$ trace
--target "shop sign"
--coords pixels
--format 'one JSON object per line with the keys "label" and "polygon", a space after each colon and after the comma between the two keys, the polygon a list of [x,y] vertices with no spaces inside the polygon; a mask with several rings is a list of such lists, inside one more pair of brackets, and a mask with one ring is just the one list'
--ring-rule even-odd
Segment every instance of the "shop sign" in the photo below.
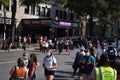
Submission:
{"label": "shop sign", "polygon": [[67,22],[59,21],[59,26],[71,27],[71,22]]}
{"label": "shop sign", "polygon": [[[5,21],[6,19],[6,24],[11,24],[11,19],[10,18],[6,18]],[[5,18],[0,18],[0,24],[4,24],[4,19]]]}
{"label": "shop sign", "polygon": [[23,20],[23,24],[28,25],[40,25],[40,20]]}
{"label": "shop sign", "polygon": [[72,23],[72,27],[78,27],[78,23]]}
{"label": "shop sign", "polygon": [[40,20],[33,20],[32,19],[31,24],[40,25]]}
{"label": "shop sign", "polygon": [[44,25],[51,25],[51,20],[41,20],[41,24]]}
{"label": "shop sign", "polygon": [[31,24],[31,20],[23,20],[23,24],[27,25]]}

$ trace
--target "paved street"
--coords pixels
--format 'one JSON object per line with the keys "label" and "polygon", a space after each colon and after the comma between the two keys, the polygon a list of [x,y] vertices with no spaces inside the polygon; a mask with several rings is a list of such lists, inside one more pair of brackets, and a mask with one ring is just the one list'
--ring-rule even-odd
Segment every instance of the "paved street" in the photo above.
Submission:
{"label": "paved street", "polygon": [[[78,80],[77,77],[78,79],[77,75],[76,78],[73,78],[71,77],[73,69],[72,71],[72,63],[74,59],[75,53],[80,50],[76,49],[74,49],[73,52],[73,54],[69,56],[67,54],[64,49],[63,54],[59,55],[58,56],[57,52],[54,52],[54,54],[56,58],[58,63],[58,67],[56,71],[55,78],[55,80]],[[22,56],[23,51],[22,50],[18,50],[16,51],[9,51],[11,52],[5,51],[6,52],[2,51],[0,53],[0,71],[1,75],[0,76],[0,80],[8,80],[9,76],[9,72],[12,66],[13,66],[17,63],[17,59]],[[37,79],[35,80],[45,80],[43,67],[42,66],[42,61],[44,57],[46,54],[45,54],[41,52],[38,51],[40,50],[35,50],[31,49],[33,50],[29,50],[29,54],[31,53],[35,53],[37,55],[38,61],[40,64],[41,65],[37,67],[37,69],[36,73],[37,75]]]}

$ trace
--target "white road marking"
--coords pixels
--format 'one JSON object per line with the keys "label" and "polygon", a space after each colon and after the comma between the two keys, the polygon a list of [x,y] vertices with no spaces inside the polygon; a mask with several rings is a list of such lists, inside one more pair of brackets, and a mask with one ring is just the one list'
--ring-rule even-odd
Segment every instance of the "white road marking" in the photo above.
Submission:
{"label": "white road marking", "polygon": [[2,64],[14,63],[17,61],[7,61],[5,62],[0,62],[0,66]]}

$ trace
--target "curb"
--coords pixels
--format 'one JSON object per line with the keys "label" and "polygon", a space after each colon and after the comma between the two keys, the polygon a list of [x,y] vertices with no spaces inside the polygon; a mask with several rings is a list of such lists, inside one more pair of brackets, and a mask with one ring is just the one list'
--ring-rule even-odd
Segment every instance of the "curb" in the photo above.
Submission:
{"label": "curb", "polygon": [[[19,49],[15,49],[5,50],[0,50],[0,52],[6,52],[17,51],[25,51],[22,49],[21,49],[17,48]],[[25,50],[28,50],[29,51],[30,50],[34,50],[38,48],[28,48]]]}

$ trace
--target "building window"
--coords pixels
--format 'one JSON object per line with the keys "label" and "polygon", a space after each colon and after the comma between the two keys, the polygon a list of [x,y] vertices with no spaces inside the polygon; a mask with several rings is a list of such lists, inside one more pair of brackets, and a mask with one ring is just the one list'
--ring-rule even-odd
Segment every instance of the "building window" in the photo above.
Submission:
{"label": "building window", "polygon": [[27,4],[25,7],[25,14],[29,14],[29,6]]}
{"label": "building window", "polygon": [[55,14],[59,19],[59,12],[60,11],[56,10]]}
{"label": "building window", "polygon": [[62,11],[60,11],[60,17],[62,20]]}
{"label": "building window", "polygon": [[31,14],[34,15],[35,15],[35,6],[31,6]]}
{"label": "building window", "polygon": [[71,13],[70,16],[70,20],[73,20],[73,13]]}
{"label": "building window", "polygon": [[42,7],[42,13],[43,11],[42,16],[45,17],[45,7]]}
{"label": "building window", "polygon": [[66,20],[66,12],[64,10],[64,20]]}
{"label": "building window", "polygon": [[50,17],[50,8],[47,8],[47,17]]}
{"label": "building window", "polygon": [[40,16],[40,6],[37,6],[37,10],[36,15],[39,16]]}

